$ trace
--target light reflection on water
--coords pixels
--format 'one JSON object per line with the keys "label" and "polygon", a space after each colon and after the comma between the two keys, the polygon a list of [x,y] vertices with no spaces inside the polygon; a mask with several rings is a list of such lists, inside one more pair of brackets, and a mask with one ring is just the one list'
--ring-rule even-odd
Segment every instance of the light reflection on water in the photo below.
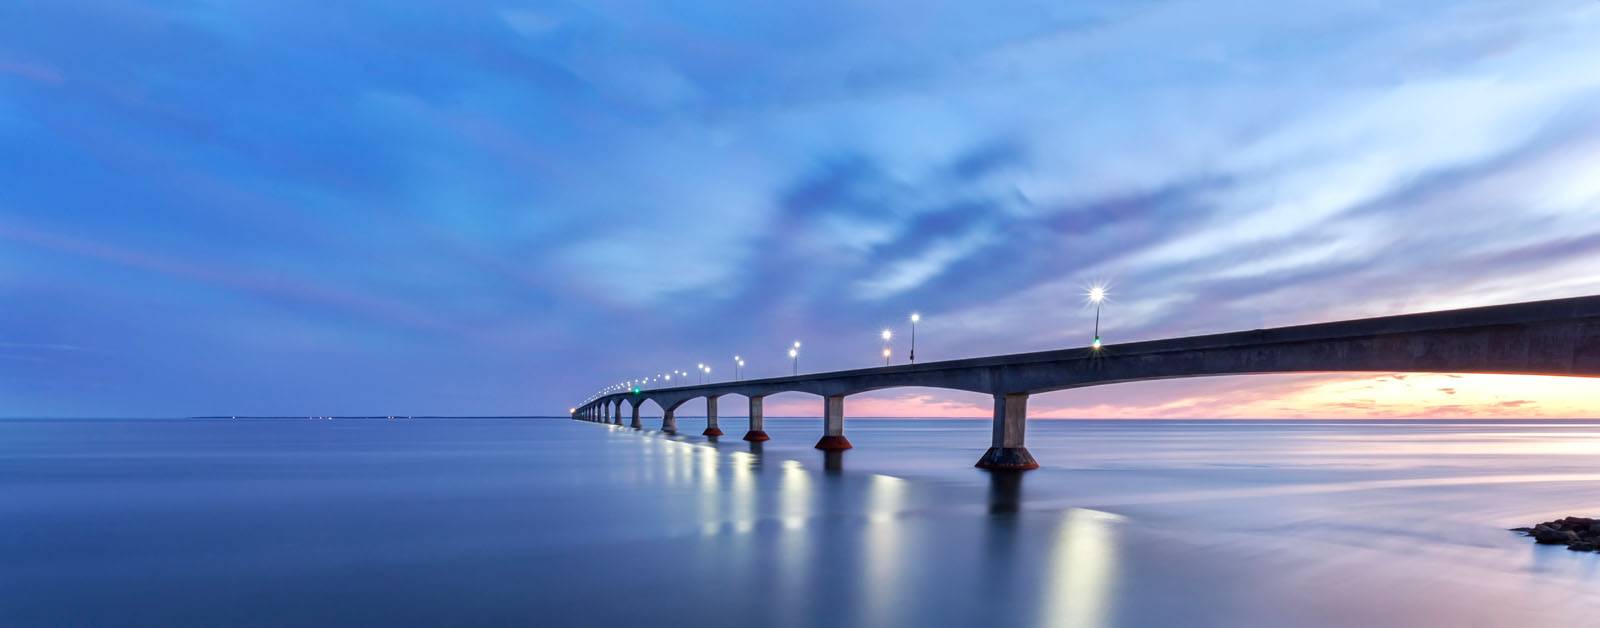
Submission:
{"label": "light reflection on water", "polygon": [[1059,533],[1053,541],[1052,562],[1045,601],[1043,625],[1096,627],[1109,625],[1111,585],[1118,580],[1114,570],[1116,563],[1115,525],[1123,518],[1113,514],[1083,509],[1068,509],[1059,524]]}
{"label": "light reflection on water", "polygon": [[849,420],[853,451],[827,454],[813,450],[818,422],[768,419],[768,444],[699,437],[695,420],[680,419],[680,435],[566,421],[0,421],[0,625],[417,625],[466,624],[747,626],[934,625],[1112,626],[1583,625],[1597,610],[1600,557],[1534,546],[1502,529],[1567,514],[1600,514],[1599,426],[1564,422],[1431,423],[1035,422],[1029,446],[1045,467],[1029,473],[986,473],[970,468],[987,443],[986,422]]}

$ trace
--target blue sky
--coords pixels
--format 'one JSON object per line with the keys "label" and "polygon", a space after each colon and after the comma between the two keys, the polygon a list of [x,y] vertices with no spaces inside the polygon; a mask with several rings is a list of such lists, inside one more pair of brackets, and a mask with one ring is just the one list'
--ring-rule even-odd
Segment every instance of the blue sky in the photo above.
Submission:
{"label": "blue sky", "polygon": [[[918,358],[933,359],[1083,345],[1093,322],[1081,293],[1091,281],[1111,282],[1104,333],[1111,342],[1600,292],[1600,4],[1588,1],[1276,4],[1267,2],[751,3],[9,2],[0,13],[0,415],[174,415],[228,413],[558,413],[597,387],[631,377],[744,355],[752,377],[787,371],[786,345],[802,338],[807,371],[870,365],[878,360],[878,331],[920,310]],[[1264,415],[1311,387],[1379,385],[1377,375],[1210,379],[1039,398],[1040,410],[1122,413]],[[983,414],[984,401],[930,390],[877,393],[879,412]],[[1423,399],[1418,413],[1474,413]],[[1596,399],[1600,389],[1583,381],[1567,392]]]}

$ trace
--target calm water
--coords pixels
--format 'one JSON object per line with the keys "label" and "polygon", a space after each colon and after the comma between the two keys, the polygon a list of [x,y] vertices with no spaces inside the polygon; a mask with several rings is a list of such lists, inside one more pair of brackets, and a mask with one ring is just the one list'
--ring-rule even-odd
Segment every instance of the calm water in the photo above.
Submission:
{"label": "calm water", "polygon": [[1600,556],[1535,545],[1503,529],[1572,514],[1600,515],[1600,424],[1579,422],[1407,423],[1118,422],[1038,421],[1030,425],[1030,448],[1046,468],[1020,475],[993,475],[970,468],[988,443],[988,421],[847,420],[856,449],[830,459],[810,448],[820,430],[819,420],[768,420],[774,440],[758,451],[738,439],[744,421],[724,420],[731,437],[709,444],[694,420],[680,419],[682,437],[565,420],[168,420],[0,421],[0,626],[441,625],[614,626],[972,626],[1592,626],[1600,609]]}

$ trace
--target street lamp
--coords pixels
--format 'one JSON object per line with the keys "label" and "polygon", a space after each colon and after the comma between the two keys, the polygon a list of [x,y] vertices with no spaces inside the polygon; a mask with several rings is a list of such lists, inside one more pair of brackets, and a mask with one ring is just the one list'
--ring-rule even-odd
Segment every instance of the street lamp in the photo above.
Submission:
{"label": "street lamp", "polygon": [[737,355],[733,357],[735,365],[735,377],[736,381],[742,380],[741,369],[743,365],[743,360]]}
{"label": "street lamp", "polygon": [[788,354],[791,358],[793,362],[793,375],[798,375],[798,356],[799,348],[801,343],[799,341],[795,341],[792,347],[789,349]]}
{"label": "street lamp", "polygon": [[1102,341],[1098,331],[1098,327],[1100,319],[1101,309],[1107,293],[1106,287],[1102,284],[1097,284],[1090,287],[1087,294],[1088,300],[1096,306],[1096,310],[1093,341],[1091,346],[1093,350],[1097,351],[1101,349],[1102,345]]}
{"label": "street lamp", "polygon": [[915,363],[915,352],[916,328],[917,324],[920,320],[920,313],[913,312],[910,316],[912,331],[911,346],[909,356],[910,362]]}
{"label": "street lamp", "polygon": [[880,336],[884,343],[884,346],[882,351],[885,361],[885,366],[889,366],[892,353],[889,344],[892,338],[892,331],[886,328],[881,332]]}

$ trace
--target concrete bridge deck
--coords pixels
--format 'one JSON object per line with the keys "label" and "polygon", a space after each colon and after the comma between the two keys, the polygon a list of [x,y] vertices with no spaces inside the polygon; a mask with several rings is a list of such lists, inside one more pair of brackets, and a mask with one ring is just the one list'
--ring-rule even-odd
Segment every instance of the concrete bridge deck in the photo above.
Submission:
{"label": "concrete bridge deck", "polygon": [[1025,447],[1026,405],[1030,394],[1133,381],[1221,375],[1308,372],[1415,372],[1519,374],[1600,377],[1600,296],[1583,297],[1303,325],[1103,346],[1100,350],[1076,348],[645,390],[602,396],[577,408],[572,418],[620,424],[622,405],[630,405],[633,428],[641,428],[640,405],[652,400],[663,408],[662,431],[676,433],[675,410],[690,399],[706,398],[709,436],[720,435],[717,398],[732,394],[748,398],[750,420],[745,440],[767,440],[762,423],[762,401],[766,396],[786,392],[811,393],[823,398],[823,433],[817,449],[849,449],[844,433],[844,398],[852,394],[895,387],[932,387],[991,394],[994,399],[992,446],[975,466],[993,469],[1030,469],[1039,466]]}

